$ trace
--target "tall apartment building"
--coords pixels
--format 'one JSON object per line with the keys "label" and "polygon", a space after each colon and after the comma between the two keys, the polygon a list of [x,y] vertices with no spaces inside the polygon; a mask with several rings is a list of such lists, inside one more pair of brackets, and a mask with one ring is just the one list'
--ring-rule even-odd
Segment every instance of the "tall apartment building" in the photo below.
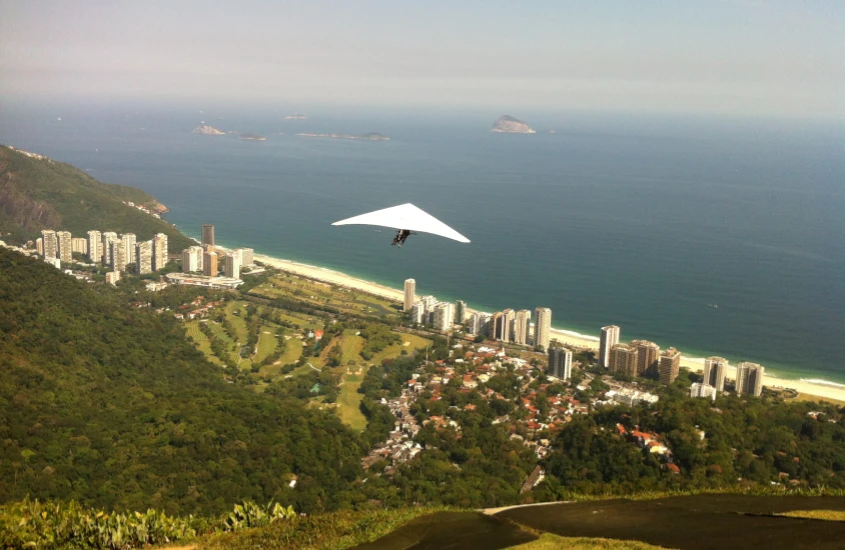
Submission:
{"label": "tall apartment building", "polygon": [[617,373],[632,377],[636,376],[638,361],[638,348],[622,343],[618,343],[611,347],[609,355],[609,368],[612,373]]}
{"label": "tall apartment building", "polygon": [[487,336],[489,333],[489,326],[491,315],[484,312],[474,312],[469,323],[468,331],[470,334]]}
{"label": "tall apartment building", "polygon": [[58,247],[57,254],[61,262],[66,262],[68,263],[72,261],[72,236],[70,232],[66,231],[56,232],[57,243]]}
{"label": "tall apartment building", "polygon": [[501,329],[497,329],[499,333],[499,339],[503,342],[513,342],[513,329],[516,313],[513,309],[509,308],[502,311],[501,324]]}
{"label": "tall apartment building", "polygon": [[439,302],[434,308],[433,325],[436,330],[445,331],[449,330],[452,327],[455,315],[454,310],[454,305],[450,302]]}
{"label": "tall apartment building", "polygon": [[88,245],[88,260],[92,263],[102,263],[103,252],[102,237],[101,232],[96,230],[87,231]]}
{"label": "tall apartment building", "polygon": [[114,271],[106,273],[105,277],[107,282],[113,285],[116,285],[117,281],[119,281],[121,277],[121,272],[119,271]]}
{"label": "tall apartment building", "polygon": [[126,256],[126,263],[129,264],[133,263],[134,257],[135,246],[137,242],[136,235],[133,233],[125,233],[121,235],[121,239],[123,246],[124,252]]}
{"label": "tall apartment building", "polygon": [[241,256],[241,263],[242,267],[253,266],[254,264],[254,249],[250,248],[239,248]]}
{"label": "tall apartment building", "polygon": [[724,391],[725,379],[728,366],[728,361],[721,357],[713,356],[705,359],[703,374],[703,383],[713,387],[720,391]]}
{"label": "tall apartment building", "polygon": [[535,347],[539,347],[546,351],[549,347],[552,315],[552,311],[550,308],[540,307],[535,308],[535,325],[533,343]]}
{"label": "tall apartment building", "polygon": [[226,278],[239,279],[240,275],[241,261],[241,256],[238,250],[233,250],[233,251],[225,255],[225,259],[224,274]]}
{"label": "tall apartment building", "polygon": [[637,375],[641,376],[647,373],[657,374],[660,351],[660,347],[656,344],[652,342],[644,340],[632,340],[630,346],[638,348],[638,354]]}
{"label": "tall apartment building", "polygon": [[403,311],[409,311],[413,306],[416,300],[415,291],[416,286],[415,279],[406,279],[404,283],[404,294]]}
{"label": "tall apartment building", "polygon": [[71,248],[73,253],[77,253],[87,255],[88,251],[88,240],[85,238],[71,238]]}
{"label": "tall apartment building", "polygon": [[658,367],[659,379],[661,383],[668,385],[674,382],[679,373],[681,353],[677,349],[670,347],[661,353]]}
{"label": "tall apartment building", "polygon": [[611,325],[609,326],[601,327],[599,355],[599,365],[608,369],[610,365],[610,353],[613,346],[619,343],[621,330],[619,326]]}
{"label": "tall apartment building", "polygon": [[740,362],[737,367],[736,390],[737,395],[751,395],[759,397],[762,392],[764,372],[764,367],[756,363],[750,362]]}
{"label": "tall apartment building", "polygon": [[164,268],[168,262],[168,236],[162,233],[158,233],[153,238],[153,270],[158,271]]}
{"label": "tall apartment building", "polygon": [[564,381],[571,379],[572,359],[572,351],[568,349],[560,347],[551,347],[548,352],[548,374]]}
{"label": "tall apartment building", "polygon": [[182,251],[182,271],[186,273],[201,272],[203,269],[203,250],[201,246],[192,246]]}
{"label": "tall apartment building", "polygon": [[411,321],[418,324],[424,324],[425,320],[425,304],[421,301],[416,301],[412,306],[410,311]]}
{"label": "tall apartment building", "polygon": [[52,230],[44,230],[40,233],[42,234],[43,248],[43,258],[46,259],[58,258],[58,244],[56,232]]}
{"label": "tall apartment building", "polygon": [[203,224],[201,231],[201,245],[207,245],[213,247],[215,244],[214,226],[210,224]]}
{"label": "tall apartment building", "polygon": [[717,394],[717,389],[714,387],[705,383],[703,384],[697,383],[693,383],[690,387],[690,397],[696,398],[697,397],[701,397],[710,398],[715,401]]}
{"label": "tall apartment building", "polygon": [[147,274],[152,272],[153,244],[153,240],[149,240],[135,244],[135,272],[140,275]]}
{"label": "tall apartment building", "polygon": [[110,244],[111,242],[119,240],[117,233],[113,232],[102,232],[102,256],[101,260],[104,266],[109,266],[113,263],[110,255]]}
{"label": "tall apartment building", "polygon": [[37,254],[43,257],[44,255],[43,239],[42,237],[38,237],[35,242]]}
{"label": "tall apartment building", "polygon": [[491,315],[489,320],[488,329],[489,329],[488,334],[489,339],[494,340],[500,339],[502,324],[502,312],[496,312]]}
{"label": "tall apartment building", "polygon": [[219,272],[218,263],[218,254],[212,250],[206,250],[204,254],[203,265],[203,274],[210,277],[217,277]]}
{"label": "tall apartment building", "polygon": [[110,267],[113,271],[124,271],[126,266],[129,262],[128,252],[124,247],[123,240],[114,240],[109,243],[110,251],[109,249]]}
{"label": "tall apartment building", "polygon": [[516,312],[513,325],[513,342],[522,345],[528,345],[530,341],[530,336],[531,314],[530,310],[520,310]]}
{"label": "tall apartment building", "polygon": [[457,300],[455,303],[455,317],[454,322],[458,324],[463,324],[466,319],[468,315],[467,306],[466,302],[462,300]]}

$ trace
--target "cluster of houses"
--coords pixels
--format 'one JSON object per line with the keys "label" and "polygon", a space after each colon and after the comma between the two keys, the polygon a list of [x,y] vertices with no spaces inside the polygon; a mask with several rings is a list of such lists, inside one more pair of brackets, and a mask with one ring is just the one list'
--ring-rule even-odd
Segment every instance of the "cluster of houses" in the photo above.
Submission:
{"label": "cluster of houses", "polygon": [[178,309],[183,310],[174,314],[175,318],[181,320],[190,320],[206,318],[208,317],[212,309],[222,304],[222,301],[209,301],[203,296],[197,296],[191,303],[182,305]]}
{"label": "cluster of houses", "polygon": [[159,219],[162,217],[156,212],[151,211],[143,205],[138,205],[131,201],[121,201],[125,204],[131,207],[133,207],[147,214]]}
{"label": "cluster of houses", "polygon": [[[621,424],[616,425],[619,435],[625,438],[630,442],[637,445],[641,448],[647,448],[649,452],[659,458],[663,463],[666,469],[675,474],[680,474],[680,469],[674,462],[673,454],[669,448],[663,443],[658,435],[641,431],[637,429],[629,431]],[[703,439],[706,434],[701,430],[698,435]]]}
{"label": "cluster of houses", "polygon": [[410,390],[404,389],[399,397],[390,400],[382,399],[381,404],[387,405],[396,418],[395,426],[386,441],[374,447],[367,456],[362,459],[363,469],[368,469],[377,461],[384,460],[390,464],[383,472],[387,475],[392,475],[396,465],[409,461],[422,450],[421,446],[412,440],[421,428],[415,417],[410,411],[411,404],[415,401],[415,397]]}

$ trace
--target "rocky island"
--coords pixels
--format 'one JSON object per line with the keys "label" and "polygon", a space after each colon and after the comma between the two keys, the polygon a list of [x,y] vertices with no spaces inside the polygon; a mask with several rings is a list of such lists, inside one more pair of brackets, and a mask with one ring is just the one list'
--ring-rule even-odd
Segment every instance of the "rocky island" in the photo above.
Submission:
{"label": "rocky island", "polygon": [[298,133],[297,136],[308,137],[322,137],[340,139],[366,140],[369,141],[386,141],[391,139],[383,134],[377,133],[355,134],[343,134],[337,133],[327,134],[305,133]]}
{"label": "rocky island", "polygon": [[225,133],[209,125],[201,125],[194,129],[194,133],[206,135],[224,135]]}
{"label": "rocky island", "polygon": [[244,133],[239,136],[239,138],[243,140],[260,141],[266,141],[267,138],[256,134],[248,133]]}
{"label": "rocky island", "polygon": [[308,118],[306,116],[302,114],[297,113],[296,114],[285,116],[285,120],[303,120]]}
{"label": "rocky island", "polygon": [[508,115],[504,115],[496,121],[490,131],[492,132],[507,133],[516,133],[533,134],[537,132],[524,122]]}

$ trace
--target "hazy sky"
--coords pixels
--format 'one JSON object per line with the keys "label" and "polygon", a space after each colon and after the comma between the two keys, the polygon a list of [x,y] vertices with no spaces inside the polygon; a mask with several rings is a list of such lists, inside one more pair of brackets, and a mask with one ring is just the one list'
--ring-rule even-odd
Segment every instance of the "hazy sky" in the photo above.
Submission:
{"label": "hazy sky", "polygon": [[224,100],[271,100],[368,104],[692,111],[790,115],[838,118],[845,116],[845,1],[605,1],[366,1],[239,2],[0,0],[0,99],[34,96]]}

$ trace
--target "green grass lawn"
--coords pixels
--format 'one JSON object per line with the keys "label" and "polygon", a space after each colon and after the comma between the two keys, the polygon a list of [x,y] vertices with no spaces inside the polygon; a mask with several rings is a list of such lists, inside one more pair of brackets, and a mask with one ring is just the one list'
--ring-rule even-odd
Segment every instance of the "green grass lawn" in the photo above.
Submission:
{"label": "green grass lawn", "polygon": [[186,330],[188,335],[194,342],[198,344],[198,348],[206,357],[210,361],[218,365],[222,365],[222,362],[212,353],[209,340],[201,331],[198,327],[201,321],[195,320],[186,323]]}
{"label": "green grass lawn", "polygon": [[234,330],[234,338],[242,345],[247,342],[248,335],[248,331],[245,319],[246,313],[246,302],[240,301],[232,301],[227,304],[225,308],[226,315]]}
{"label": "green grass lawn", "polygon": [[358,391],[363,380],[363,375],[348,374],[344,376],[344,381],[340,388],[337,403],[337,413],[342,422],[359,432],[365,430],[367,423],[367,419],[360,410],[360,404],[363,397]]}
{"label": "green grass lawn", "polygon": [[387,347],[383,350],[373,356],[369,363],[378,365],[385,359],[390,359],[398,357],[404,349],[409,353],[416,349],[424,349],[432,344],[431,340],[412,334],[401,333],[402,344],[394,344]]}
{"label": "green grass lawn", "polygon": [[231,361],[236,364],[240,363],[241,359],[238,346],[237,345],[233,351],[232,347],[234,343],[228,334],[223,328],[221,324],[209,320],[207,324],[215,336],[222,341],[226,350],[228,351]]}
{"label": "green grass lawn", "polygon": [[278,343],[275,333],[276,328],[260,324],[259,328],[258,343],[257,345],[258,351],[254,358],[254,362],[261,362],[275,351]]}

